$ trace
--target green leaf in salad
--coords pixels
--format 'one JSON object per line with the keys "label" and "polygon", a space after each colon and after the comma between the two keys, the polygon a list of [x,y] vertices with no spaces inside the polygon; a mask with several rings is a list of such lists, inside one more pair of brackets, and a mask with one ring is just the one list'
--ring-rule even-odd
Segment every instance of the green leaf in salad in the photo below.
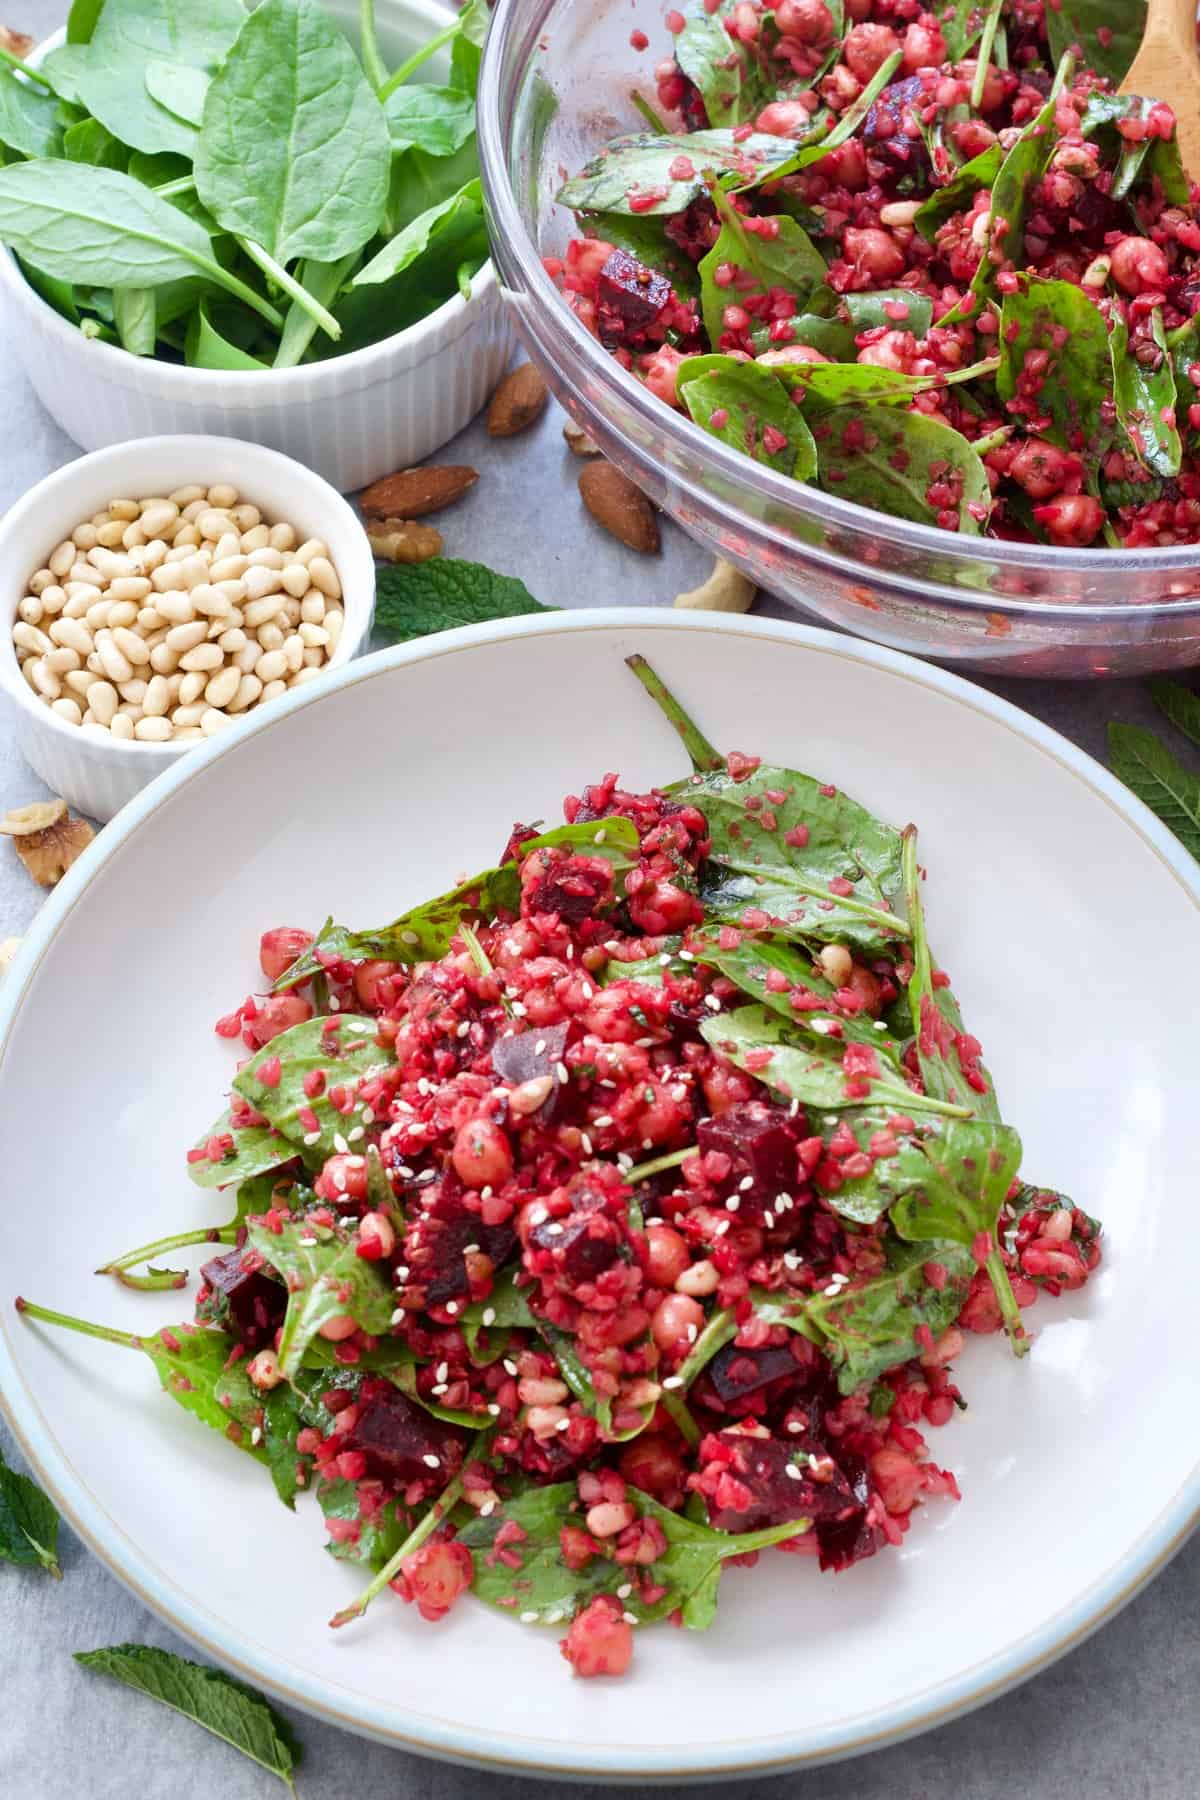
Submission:
{"label": "green leaf in salad", "polygon": [[317,1490],[318,1501],[325,1520],[338,1520],[357,1527],[357,1532],[330,1538],[325,1547],[334,1558],[364,1565],[372,1569],[380,1569],[388,1563],[407,1536],[409,1528],[398,1502],[389,1499],[374,1510],[364,1510],[358,1484],[343,1480],[324,1481]]}
{"label": "green leaf in salad", "polygon": [[922,376],[859,362],[774,365],[774,374],[785,382],[814,422],[830,408],[851,405],[907,404],[917,394],[990,378],[1000,366],[998,356],[956,369]]}
{"label": "green leaf in salad", "polygon": [[[306,259],[298,266],[297,277],[306,294],[322,308],[332,308],[346,282],[358,264],[361,252],[355,251],[333,262]],[[311,308],[300,299],[294,299],[289,307],[272,364],[275,369],[295,367],[302,361],[320,325]]]}
{"label": "green leaf in salad", "polygon": [[[723,933],[692,933],[688,942],[696,961],[717,970],[756,1002],[811,1031],[815,1027],[826,1031],[835,1024],[841,1040],[868,1043],[894,1056],[895,1044],[887,1034],[876,1030],[877,1022],[868,1013],[844,1014],[833,1006],[834,987],[797,944],[780,935],[746,932],[735,945],[722,944]],[[805,1003],[803,1013],[792,1005],[793,995],[799,995]]]}
{"label": "green leaf in salad", "polygon": [[57,1579],[63,1578],[57,1550],[59,1518],[50,1500],[31,1478],[9,1467],[0,1455],[0,1559],[21,1567],[40,1569]]}
{"label": "green leaf in salad", "polygon": [[1082,66],[1093,70],[1118,86],[1131,66],[1142,39],[1146,15],[1146,0],[1132,0],[1125,6],[1116,9],[1106,0],[1061,0],[1060,6],[1046,6],[1045,25],[1052,59],[1057,63],[1066,54],[1077,47],[1082,53]]}
{"label": "green leaf in salad", "polygon": [[303,1217],[282,1220],[277,1230],[251,1220],[247,1227],[247,1239],[288,1286],[288,1306],[277,1350],[280,1368],[288,1380],[300,1369],[309,1344],[329,1321],[348,1314],[364,1332],[381,1336],[389,1330],[395,1302],[388,1278],[379,1264],[357,1256],[357,1239]]}
{"label": "green leaf in salad", "polygon": [[775,164],[767,157],[749,174],[735,173],[725,184],[730,192],[765,186],[813,165],[854,136],[865,121],[877,97],[891,81],[902,62],[902,51],[897,50],[886,58],[853,102],[842,111],[833,127],[828,129],[828,117],[818,114],[811,132],[782,164]]}
{"label": "green leaf in salad", "polygon": [[708,176],[733,176],[739,184],[754,184],[776,171],[790,170],[796,150],[792,141],[754,132],[739,141],[731,128],[660,137],[644,132],[614,139],[580,173],[565,184],[557,195],[558,203],[577,211],[631,214],[641,217],[679,213],[708,189]]}
{"label": "green leaf in salad", "polygon": [[267,1126],[235,1126],[227,1109],[193,1148],[198,1151],[218,1140],[230,1139],[232,1148],[217,1160],[207,1156],[188,1161],[188,1174],[194,1184],[203,1188],[223,1188],[276,1170],[299,1155],[296,1145]]}
{"label": "green leaf in salad", "polygon": [[316,0],[265,0],[248,18],[209,88],[195,158],[195,181],[201,200],[225,229],[262,247],[280,265],[303,256],[330,262],[362,247],[378,229],[387,196],[391,149],[386,118],[349,45]]}
{"label": "green leaf in salad", "polygon": [[272,306],[217,261],[210,235],[177,207],[118,170],[55,158],[0,168],[0,240],[54,278],[102,288],[157,285],[200,274],[234,294],[277,325],[282,319]]}
{"label": "green leaf in salad", "polygon": [[[232,48],[247,19],[240,0],[207,0],[199,7],[191,0],[105,0],[88,42],[69,45],[72,94],[112,134],[136,149],[152,152],[176,151],[190,157],[195,147],[196,129],[159,104],[145,85],[145,69],[151,62],[167,62],[206,71],[214,70]],[[60,90],[61,53],[55,54],[51,72]]]}
{"label": "green leaf in salad", "polygon": [[59,102],[56,96],[42,90],[10,68],[0,65],[0,143],[21,156],[33,158],[58,156],[62,152],[63,133],[59,118]]}
{"label": "green leaf in salad", "polygon": [[932,241],[938,229],[952,217],[970,206],[977,192],[994,186],[1004,160],[1004,153],[999,144],[993,144],[960,167],[953,178],[943,186],[934,190],[918,209],[913,222],[915,227],[927,240]]}
{"label": "green leaf in salad", "polygon": [[996,379],[999,397],[1007,403],[1022,393],[1022,372],[1030,352],[1043,352],[1048,363],[1031,403],[1051,420],[1043,433],[1053,441],[1082,455],[1087,466],[1093,470],[1111,443],[1111,427],[1107,422],[1113,375],[1107,320],[1084,290],[1072,282],[1021,275],[1016,290],[1005,295],[999,335],[1001,362]]}
{"label": "green leaf in salad", "polygon": [[1013,1128],[990,1121],[952,1119],[922,1143],[904,1142],[896,1159],[895,1180],[898,1195],[888,1217],[899,1235],[911,1243],[941,1240],[961,1245],[979,1256],[990,1277],[1008,1337],[1017,1356],[1026,1354],[1030,1346],[997,1241],[998,1219],[1021,1162],[1021,1142]]}
{"label": "green leaf in salad", "polygon": [[1193,856],[1200,859],[1200,779],[1180,762],[1154,733],[1144,728],[1113,722],[1108,727],[1110,765],[1114,773],[1174,833]]}
{"label": "green leaf in salad", "polygon": [[807,481],[816,470],[816,447],[808,425],[772,371],[730,357],[707,356],[686,359],[679,369],[679,392],[689,416],[707,432],[757,461],[799,481]]}
{"label": "green leaf in salad", "polygon": [[991,1078],[968,1047],[967,1052],[969,1067],[964,1067],[964,1031],[962,1015],[952,990],[933,962],[928,942],[920,886],[921,877],[916,854],[916,829],[910,826],[903,835],[902,865],[906,908],[912,932],[913,969],[907,992],[915,1046],[923,1085],[928,1094],[969,1106],[978,1117],[999,1123],[1000,1115]]}
{"label": "green leaf in salad", "polygon": [[489,27],[491,15],[486,0],[467,0],[459,16],[459,29],[451,44],[451,83],[455,88],[474,96],[477,90],[483,48]]}
{"label": "green leaf in salad", "polygon": [[217,1669],[191,1662],[163,1649],[135,1644],[121,1644],[73,1654],[81,1666],[111,1677],[199,1724],[278,1778],[294,1797],[296,1793],[293,1776],[302,1753],[289,1727],[259,1694]]}
{"label": "green leaf in salad", "polygon": [[738,126],[753,119],[774,96],[776,83],[756,44],[747,44],[729,34],[725,24],[732,18],[739,0],[721,0],[712,9],[699,0],[688,8],[684,28],[675,38],[673,48],[677,65],[700,92],[710,124],[718,128]]}
{"label": "green leaf in salad", "polygon": [[925,338],[932,324],[933,304],[929,297],[902,288],[847,295],[841,298],[852,329],[856,334],[879,327],[910,332],[915,338]]}
{"label": "green leaf in salad", "polygon": [[[976,1266],[969,1250],[951,1241],[891,1245],[886,1271],[859,1286],[811,1295],[805,1306],[806,1324],[818,1333],[821,1348],[833,1366],[843,1395],[874,1384],[883,1373],[921,1353],[915,1334],[923,1326],[936,1338],[953,1323],[962,1309]],[[933,1264],[938,1280],[931,1283],[928,1272]]]}
{"label": "green leaf in salad", "polygon": [[701,1022],[701,1034],[710,1047],[781,1095],[803,1106],[825,1111],[866,1104],[907,1114],[939,1113],[956,1118],[969,1118],[969,1107],[934,1096],[917,1094],[905,1081],[898,1061],[882,1047],[875,1049],[872,1068],[856,1064],[850,1074],[842,1064],[848,1047],[836,1037],[805,1029],[800,1019],[790,1026],[765,1006],[746,1006],[729,1013],[714,1014]]}
{"label": "green leaf in salad", "polygon": [[[1123,317],[1115,317],[1109,336],[1113,394],[1119,423],[1141,464],[1157,477],[1169,479],[1180,472],[1183,450],[1177,424],[1177,392],[1174,370],[1163,327],[1161,309],[1155,307],[1151,319],[1151,337],[1140,339],[1132,355],[1129,349],[1129,332]],[[1187,394],[1196,392],[1189,382]]]}
{"label": "green leaf in salad", "polygon": [[1098,138],[1116,164],[1109,193],[1113,200],[1128,199],[1137,187],[1157,179],[1169,204],[1187,206],[1190,198],[1190,185],[1183,169],[1179,145],[1175,135],[1166,140],[1151,132],[1138,139],[1125,138],[1117,128],[1120,123],[1131,120],[1145,121],[1158,102],[1149,96],[1095,92],[1089,96],[1081,126],[1084,138]]}
{"label": "green leaf in salad", "polygon": [[[938,418],[890,404],[857,403],[840,406],[813,425],[819,460],[817,483],[826,493],[923,524],[942,525],[949,515],[962,535],[979,535],[989,515],[993,497],[985,466],[965,436]],[[930,491],[948,490],[944,504],[930,499]]]}
{"label": "green leaf in salad", "polygon": [[[377,1041],[377,1020],[348,1013],[309,1019],[276,1036],[252,1056],[235,1077],[233,1086],[292,1146],[292,1154],[303,1153],[308,1160],[319,1165],[339,1148],[338,1139],[359,1128],[354,1112],[343,1114],[330,1103],[329,1094],[333,1088],[351,1086],[394,1063],[393,1053]],[[309,1095],[304,1087],[307,1077],[323,1076],[325,1085],[319,1094]]]}
{"label": "green leaf in salad", "polygon": [[[774,236],[748,229],[746,222],[715,185],[711,194],[723,224],[714,244],[699,265],[703,321],[712,345],[718,345],[725,331],[724,312],[732,304],[742,305],[777,288],[793,296],[802,312],[812,294],[824,284],[827,272],[825,261],[805,231],[786,214],[769,216],[761,222],[774,228]],[[750,333],[756,354],[774,347],[766,320],[752,318]]]}

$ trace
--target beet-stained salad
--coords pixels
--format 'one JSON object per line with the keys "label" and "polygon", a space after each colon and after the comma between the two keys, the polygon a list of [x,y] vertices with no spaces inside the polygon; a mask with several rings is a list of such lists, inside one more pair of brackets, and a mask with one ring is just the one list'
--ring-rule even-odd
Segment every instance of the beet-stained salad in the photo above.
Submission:
{"label": "beet-stained salad", "polygon": [[915,0],[698,0],[667,15],[664,43],[631,32],[631,93],[649,129],[616,139],[560,190],[582,233],[545,264],[582,323],[653,393],[712,435],[773,470],[881,512],[954,531],[1063,546],[1159,547],[1200,540],[1200,196],[1183,169],[1170,106],[1115,91],[1136,50],[1138,12],[1048,0],[960,0],[926,10]]}
{"label": "beet-stained salad", "polygon": [[630,667],[678,730],[695,772],[642,795],[608,775],[566,802],[563,827],[514,827],[495,865],[378,930],[267,930],[260,959],[271,988],[217,1021],[218,1034],[246,1045],[228,1110],[187,1155],[193,1181],[236,1196],[228,1224],[169,1236],[116,1259],[105,1269],[136,1288],[180,1288],[186,1275],[144,1263],[190,1244],[211,1244],[192,1321],[139,1338],[18,1301],[26,1315],[145,1351],[169,1395],[267,1468],[285,1504],[312,1487],[326,1516],[331,1554],[371,1573],[364,1591],[333,1623],[354,1619],[385,1586],[437,1620],[468,1590],[521,1623],[554,1626],[578,1675],[624,1672],[638,1626],[661,1619],[701,1630],[713,1623],[722,1569],[774,1546],[838,1572],[902,1540],[921,1504],[959,1497],[954,1475],[931,1459],[924,1434],[965,1405],[951,1372],[967,1333],[1005,1332],[1018,1356],[1031,1345],[1021,1313],[1039,1294],[1080,1287],[1100,1260],[1099,1225],[1069,1200],[1020,1176],[1021,1148],[925,935],[915,829],[895,830],[829,784],[749,755],[716,752],[640,657]]}

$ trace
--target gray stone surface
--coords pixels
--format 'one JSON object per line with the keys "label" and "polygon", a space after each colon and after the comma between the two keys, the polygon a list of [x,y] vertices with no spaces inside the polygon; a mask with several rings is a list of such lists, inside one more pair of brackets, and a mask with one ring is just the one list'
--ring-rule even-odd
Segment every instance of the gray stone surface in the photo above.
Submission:
{"label": "gray stone surface", "polygon": [[[1200,1789],[1200,1541],[1193,1541],[1163,1575],[1112,1624],[1037,1680],[973,1715],[913,1742],[838,1766],[758,1783],[727,1781],[709,1790],[717,1800],[1190,1800]],[[183,1800],[219,1794],[222,1800],[265,1800],[281,1791],[273,1779],[179,1717],[74,1667],[70,1652],[130,1640],[189,1650],[142,1607],[65,1531],[62,1586],[0,1564],[0,1632],[5,1691],[0,1711],[0,1794],[14,1800]],[[579,465],[562,447],[556,422],[548,418],[535,435],[494,447],[475,426],[454,446],[453,460],[474,463],[483,476],[469,500],[444,519],[449,550],[520,574],[543,601],[575,606],[638,602],[667,605],[675,592],[695,584],[707,566],[705,554],[668,524],[661,562],[639,561],[606,540],[582,513],[573,486]],[[531,1783],[459,1770],[396,1752],[297,1715],[306,1757],[299,1788],[309,1800],[518,1800]],[[1151,709],[1137,684],[1028,683],[1014,680],[986,683],[1102,758],[1107,719],[1150,720]],[[0,374],[0,414],[7,428],[0,463],[0,507],[7,507],[37,479],[77,453],[39,406],[11,356]],[[0,851],[0,937],[22,933],[41,898],[9,851]],[[11,708],[0,700],[0,812],[45,792],[15,750]],[[1020,1580],[1020,1542],[1028,1531],[1070,1531],[1070,1520],[1014,1520],[1011,1542],[996,1546]],[[62,19],[61,0],[27,0],[17,26],[43,34]],[[1080,1495],[1080,1506],[1120,1507],[1123,1481],[1137,1481],[1138,1470],[1123,1470],[1105,1495]],[[550,1783],[535,1791],[551,1800],[617,1791]],[[970,1595],[947,1596],[946,1629],[970,1606]],[[15,1466],[23,1465],[2,1425],[0,1447]]]}

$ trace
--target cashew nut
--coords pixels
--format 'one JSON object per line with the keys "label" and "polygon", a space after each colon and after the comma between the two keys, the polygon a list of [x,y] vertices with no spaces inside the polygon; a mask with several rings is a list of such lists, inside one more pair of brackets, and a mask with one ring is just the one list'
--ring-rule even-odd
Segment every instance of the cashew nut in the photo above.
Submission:
{"label": "cashew nut", "polygon": [[674,601],[675,608],[740,613],[748,612],[756,593],[756,584],[733,565],[718,557],[707,581],[697,589],[677,595]]}

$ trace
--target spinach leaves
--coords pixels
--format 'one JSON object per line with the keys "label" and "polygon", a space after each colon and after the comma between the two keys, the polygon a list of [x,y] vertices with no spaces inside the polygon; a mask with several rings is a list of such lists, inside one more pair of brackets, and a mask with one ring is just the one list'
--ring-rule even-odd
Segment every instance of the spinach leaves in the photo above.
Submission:
{"label": "spinach leaves", "polygon": [[736,138],[732,129],[713,129],[678,137],[639,133],[616,138],[558,192],[558,204],[589,212],[631,214],[641,217],[679,213],[707,190],[709,176],[730,177],[735,186],[751,184],[783,171],[795,160],[792,141],[759,133]]}
{"label": "spinach leaves", "polygon": [[378,1336],[388,1332],[395,1303],[386,1273],[379,1264],[357,1256],[357,1240],[335,1228],[316,1224],[307,1216],[279,1221],[277,1230],[251,1220],[247,1238],[288,1287],[288,1306],[278,1346],[279,1366],[288,1379],[300,1369],[310,1344],[329,1321],[348,1313],[362,1330]]}
{"label": "spinach leaves", "polygon": [[[78,328],[137,353],[233,372],[282,367],[375,342],[417,321],[468,286],[488,255],[474,138],[474,91],[479,53],[456,61],[454,86],[406,85],[432,51],[456,39],[481,38],[488,14],[475,6],[391,75],[377,56],[371,0],[361,7],[364,66],[318,0],[268,0],[248,13],[241,1],[105,0],[42,65],[51,92],[0,66],[0,163],[21,158],[0,171],[0,239],[19,255],[38,291]],[[178,290],[170,305],[158,298],[169,283]],[[225,303],[225,317],[213,316],[214,295]]]}
{"label": "spinach leaves", "polygon": [[771,371],[727,357],[699,357],[687,360],[680,369],[679,392],[692,419],[708,433],[762,463],[802,482],[816,473],[817,451],[809,426]]}
{"label": "spinach leaves", "polygon": [[813,427],[818,449],[819,484],[827,493],[924,524],[947,525],[965,535],[978,535],[990,514],[992,494],[984,463],[965,436],[938,418],[884,403],[857,403],[839,407]]}

